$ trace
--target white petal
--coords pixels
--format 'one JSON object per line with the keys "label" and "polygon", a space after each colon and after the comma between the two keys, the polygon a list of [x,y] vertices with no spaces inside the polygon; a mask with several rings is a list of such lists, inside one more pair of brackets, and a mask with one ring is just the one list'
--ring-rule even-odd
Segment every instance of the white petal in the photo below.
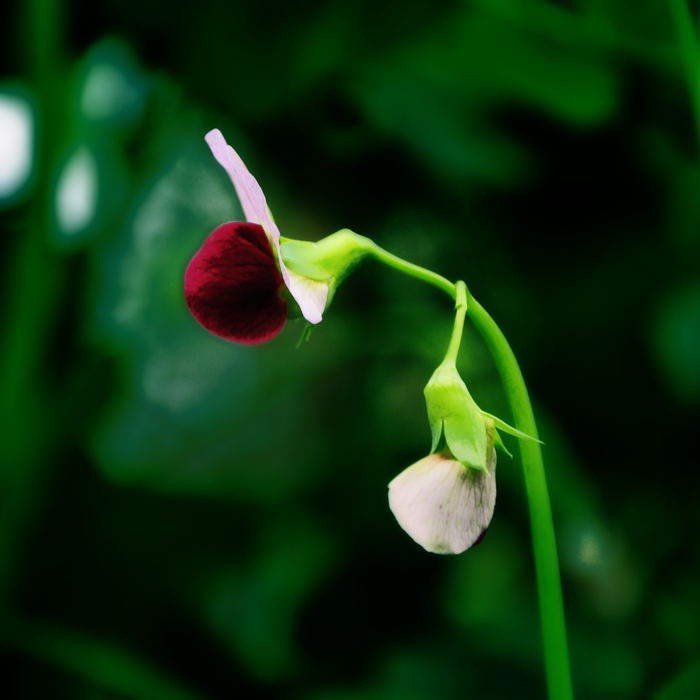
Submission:
{"label": "white petal", "polygon": [[461,463],[445,455],[433,454],[417,462],[395,477],[389,485],[389,501],[390,507],[400,525],[414,540],[428,551],[436,553],[461,553],[473,545],[488,527],[493,514],[496,496],[495,471],[495,450],[488,471],[464,467]]}
{"label": "white petal", "polygon": [[329,284],[326,282],[316,281],[288,270],[286,270],[287,275],[286,282],[291,294],[298,303],[304,317],[307,321],[313,324],[319,323],[322,319],[322,315],[327,302],[329,290]]}

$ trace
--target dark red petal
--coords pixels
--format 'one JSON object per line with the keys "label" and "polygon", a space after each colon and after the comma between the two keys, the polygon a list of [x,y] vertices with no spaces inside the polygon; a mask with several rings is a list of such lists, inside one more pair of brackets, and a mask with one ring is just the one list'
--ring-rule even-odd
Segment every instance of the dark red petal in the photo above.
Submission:
{"label": "dark red petal", "polygon": [[206,329],[217,335],[240,343],[259,343],[270,339],[280,331],[287,317],[287,305],[280,295],[284,284],[276,264],[270,244],[262,227],[257,224],[237,222],[224,224],[212,232],[190,262],[186,270],[184,287],[186,303],[194,316]]}

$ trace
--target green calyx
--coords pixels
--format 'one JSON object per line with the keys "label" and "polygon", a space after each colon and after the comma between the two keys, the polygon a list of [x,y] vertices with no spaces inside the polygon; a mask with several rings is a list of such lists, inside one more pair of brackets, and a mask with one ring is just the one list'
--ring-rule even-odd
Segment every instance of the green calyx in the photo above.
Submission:
{"label": "green calyx", "polygon": [[[536,437],[530,435],[510,425],[496,416],[481,410],[482,415],[488,420],[491,420],[496,428],[519,439],[534,442],[541,444],[545,444]],[[502,448],[507,452],[506,448],[501,444]]]}
{"label": "green calyx", "polygon": [[447,447],[454,457],[466,466],[477,469],[486,470],[488,465],[489,445],[486,421],[452,362],[447,359],[436,369],[424,390],[430,427],[432,434],[432,443],[431,452],[437,451],[441,444],[443,437]]}
{"label": "green calyx", "polygon": [[331,293],[356,264],[372,250],[372,241],[347,229],[343,229],[316,242],[302,241],[284,238],[281,239],[282,258],[287,268],[293,272],[315,280],[329,283]]}
{"label": "green calyx", "polygon": [[523,440],[539,442],[536,438],[516,429],[499,418],[481,410],[471,396],[456,367],[468,302],[467,286],[461,281],[455,284],[455,318],[452,335],[444,359],[435,371],[424,390],[432,436],[431,453],[443,448],[443,441],[454,457],[466,466],[487,471],[493,449],[497,447],[510,455],[499,434],[498,429]]}
{"label": "green calyx", "polygon": [[447,447],[454,457],[466,466],[477,469],[487,470],[490,440],[487,429],[487,420],[470,394],[456,367],[456,361],[462,337],[465,316],[467,311],[467,291],[464,282],[457,282],[456,289],[455,320],[451,339],[444,360],[435,371],[424,390],[429,421],[432,434],[432,452],[436,451],[441,445],[443,437]]}

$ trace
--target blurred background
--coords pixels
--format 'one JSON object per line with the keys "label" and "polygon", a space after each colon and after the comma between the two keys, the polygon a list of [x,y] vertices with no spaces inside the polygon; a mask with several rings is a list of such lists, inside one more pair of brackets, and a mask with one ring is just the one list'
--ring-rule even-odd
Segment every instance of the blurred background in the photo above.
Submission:
{"label": "blurred background", "polygon": [[[691,4],[582,0],[369,1],[280,3],[224,2],[22,0],[4,7],[0,48],[0,284],[0,645],[3,685],[11,698],[150,699],[438,700],[545,696],[526,504],[518,459],[499,458],[497,511],[484,544],[458,557],[429,556],[401,531],[387,507],[386,485],[394,475],[427,453],[430,443],[422,390],[447,343],[453,315],[440,293],[368,261],[343,284],[321,326],[297,349],[303,326],[296,320],[269,344],[245,348],[209,335],[189,316],[182,298],[183,268],[212,228],[242,215],[232,187],[202,141],[205,131],[219,126],[261,182],[284,236],[313,240],[347,226],[402,256],[467,283],[508,335],[522,364],[540,420],[560,550],[575,684],[579,698],[700,698],[700,586],[697,434],[700,397],[700,152],[692,98],[700,106]],[[460,368],[481,407],[510,419],[492,362],[476,334],[467,331]]]}

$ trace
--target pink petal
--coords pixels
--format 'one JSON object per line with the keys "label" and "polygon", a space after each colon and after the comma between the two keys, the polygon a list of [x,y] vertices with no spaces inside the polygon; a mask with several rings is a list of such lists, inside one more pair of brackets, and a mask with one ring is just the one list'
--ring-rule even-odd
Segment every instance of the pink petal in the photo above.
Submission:
{"label": "pink petal", "polygon": [[205,139],[217,161],[227,172],[235,188],[247,221],[261,225],[270,239],[275,243],[279,242],[280,233],[269,212],[263,192],[258,183],[248,170],[240,157],[236,152],[225,140],[220,130],[214,129],[206,134]]}
{"label": "pink petal", "polygon": [[310,280],[290,279],[290,274],[283,262],[280,247],[280,233],[270,213],[262,190],[237,153],[225,140],[219,129],[213,129],[205,135],[205,139],[217,161],[227,172],[235,188],[247,221],[262,226],[274,249],[281,274],[285,284],[298,304],[305,319],[309,322],[315,324],[321,321],[328,293],[327,284],[323,290],[323,284]]}

